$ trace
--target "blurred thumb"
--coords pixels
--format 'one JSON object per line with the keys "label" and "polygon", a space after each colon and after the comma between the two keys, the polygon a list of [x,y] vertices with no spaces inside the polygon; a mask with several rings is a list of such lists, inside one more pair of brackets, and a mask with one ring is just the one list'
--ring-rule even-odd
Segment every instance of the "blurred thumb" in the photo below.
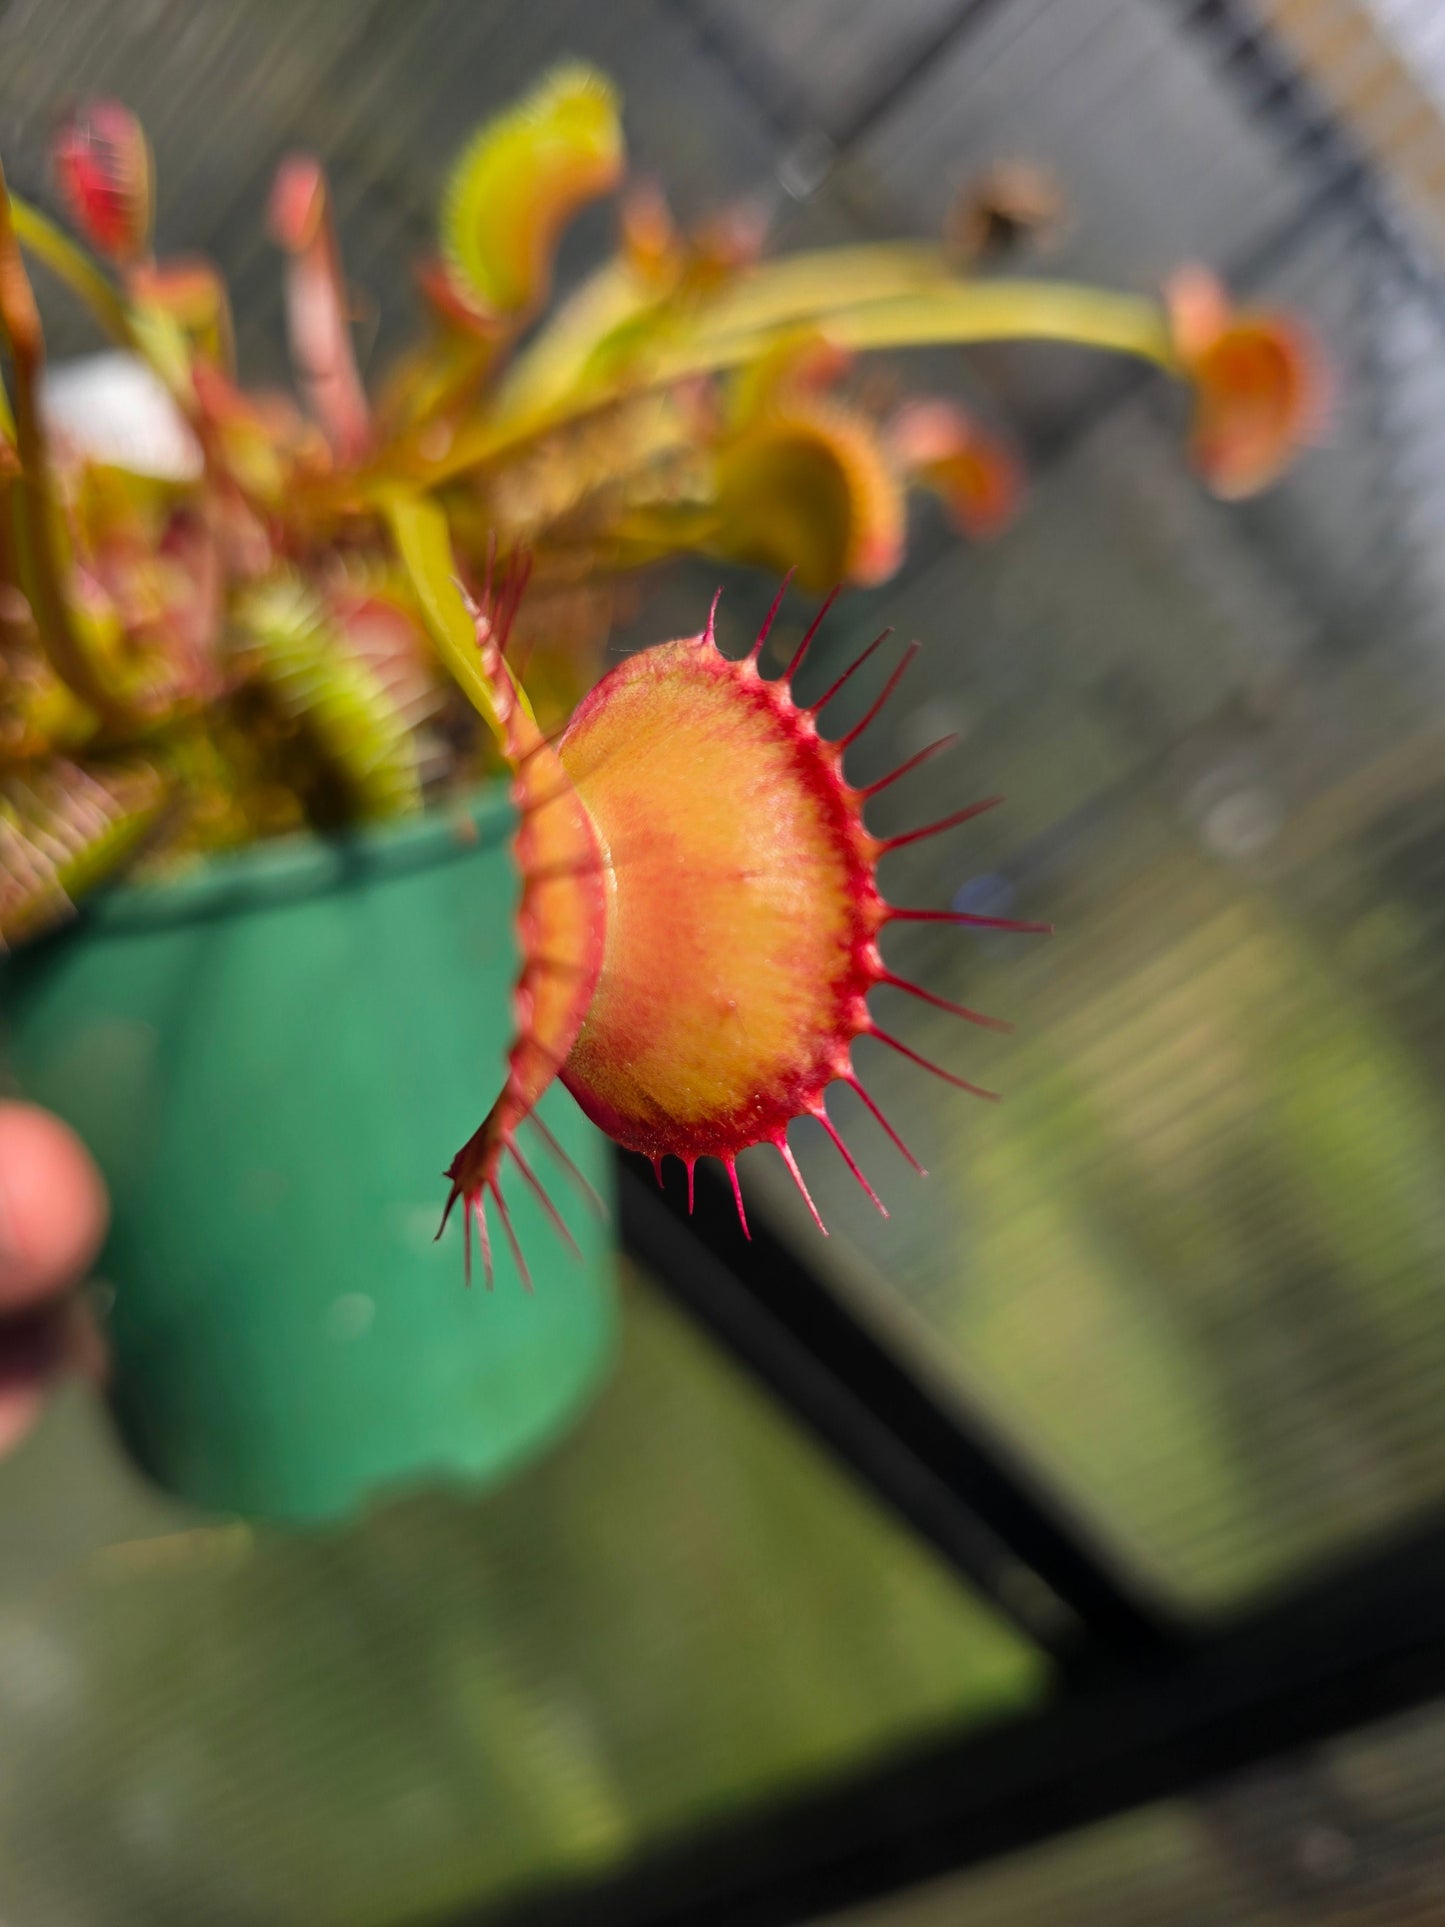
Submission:
{"label": "blurred thumb", "polygon": [[108,1220],[108,1206],[103,1182],[89,1154],[72,1131],[52,1115],[26,1103],[0,1104],[0,1315],[22,1309],[81,1280],[102,1244]]}

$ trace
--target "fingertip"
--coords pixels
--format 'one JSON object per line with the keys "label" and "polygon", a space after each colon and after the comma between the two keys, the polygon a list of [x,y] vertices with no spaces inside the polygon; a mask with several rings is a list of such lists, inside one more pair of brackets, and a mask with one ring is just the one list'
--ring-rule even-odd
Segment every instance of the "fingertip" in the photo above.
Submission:
{"label": "fingertip", "polygon": [[73,1132],[56,1117],[30,1104],[0,1104],[0,1310],[13,1311],[66,1288],[84,1276],[99,1250],[108,1224],[108,1203],[102,1178],[88,1152]]}

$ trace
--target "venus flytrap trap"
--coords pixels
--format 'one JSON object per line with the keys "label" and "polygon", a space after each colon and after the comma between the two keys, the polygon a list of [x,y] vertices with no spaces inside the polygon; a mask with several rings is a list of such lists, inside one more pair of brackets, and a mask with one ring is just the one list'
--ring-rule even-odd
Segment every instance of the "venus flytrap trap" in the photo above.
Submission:
{"label": "venus flytrap trap", "polygon": [[1233,309],[1220,281],[1206,269],[1191,266],[1173,275],[1165,290],[1172,349],[1180,371],[1195,389],[1196,402],[1190,440],[1191,460],[1214,494],[1224,500],[1245,499],[1277,481],[1301,446],[1322,436],[1329,409],[1331,386],[1326,367],[1310,333],[1292,316],[1269,311]]}
{"label": "venus flytrap trap", "polygon": [[517,1029],[502,1095],[447,1172],[466,1215],[468,1275],[471,1221],[478,1227],[488,1285],[493,1281],[487,1201],[494,1203],[525,1283],[529,1278],[500,1186],[508,1154],[528,1187],[544,1196],[516,1136],[547,1084],[558,1077],[597,1126],[661,1170],[668,1155],[684,1163],[691,1203],[696,1161],[712,1155],[728,1170],[744,1234],[748,1229],[735,1161],[744,1148],[775,1145],[821,1230],[823,1225],[788,1142],[788,1124],[805,1114],[817,1119],[872,1202],[888,1214],[827,1114],[826,1093],[836,1081],[854,1090],[915,1169],[922,1171],[857,1077],[850,1052],[858,1036],[870,1035],[964,1091],[993,1095],[919,1056],[873,1020],[867,994],[878,984],[905,990],[976,1025],[1007,1027],[892,974],[876,942],[888,921],[926,918],[1043,934],[1047,925],[891,905],[880,893],[876,866],[889,851],[956,827],[1002,801],[986,797],[932,825],[878,839],[863,821],[866,802],[948,743],[936,743],[863,790],[846,782],[844,753],[879,714],[918,648],[908,647],[862,720],[837,739],[821,734],[817,717],[887,637],[886,632],[809,708],[795,703],[791,684],[830,605],[825,604],[781,677],[765,679],[757,664],[787,586],[783,584],[749,653],[733,661],[716,647],[713,609],[699,634],[639,652],[607,674],[586,697],[553,747],[524,708],[506,661],[507,596],[471,608],[488,709],[512,770],[522,884]]}
{"label": "venus flytrap trap", "polygon": [[[733,1175],[742,1148],[772,1142],[800,1184],[786,1126],[810,1114],[838,1141],[824,1103],[832,1082],[857,1083],[851,1045],[872,1033],[867,993],[889,977],[876,943],[886,921],[953,913],[889,906],[876,883],[884,853],[842,768],[850,736],[830,741],[781,679],[720,655],[709,623],[599,676],[610,603],[600,589],[679,552],[753,564],[813,591],[887,581],[905,555],[909,490],[932,491],[966,539],[997,536],[1019,511],[1023,468],[1007,437],[948,400],[879,401],[858,360],[877,351],[1009,339],[1058,341],[1141,358],[1193,388],[1192,456],[1214,492],[1233,499],[1271,482],[1321,420],[1324,387],[1317,350],[1289,316],[1236,312],[1211,276],[1186,270],[1159,300],[978,270],[1059,210],[1027,169],[993,180],[939,241],[842,248],[766,261],[758,221],[741,211],[685,231],[653,184],[628,182],[619,103],[601,75],[569,65],[480,130],[445,186],[436,253],[419,267],[425,332],[373,387],[362,378],[329,187],[314,157],[286,160],[270,200],[299,400],[242,386],[225,284],[207,261],[154,258],[152,157],[139,124],[114,101],[83,106],[56,134],[55,181],[80,245],[35,209],[0,191],[0,325],[11,381],[0,409],[0,944],[34,935],[107,875],[163,879],[186,861],[266,836],[400,816],[507,769],[516,807],[522,965],[505,1089],[448,1174],[491,1268],[486,1202],[511,1236],[500,1185],[504,1160],[542,1194],[517,1134],[554,1078],[616,1139],[653,1159],[719,1157]],[[53,427],[45,406],[43,338],[24,255],[67,282],[121,349],[149,366],[195,459],[164,475],[142,475]],[[548,314],[558,237],[583,205],[622,190],[617,252]],[[526,557],[530,570],[528,694],[506,652]]]}

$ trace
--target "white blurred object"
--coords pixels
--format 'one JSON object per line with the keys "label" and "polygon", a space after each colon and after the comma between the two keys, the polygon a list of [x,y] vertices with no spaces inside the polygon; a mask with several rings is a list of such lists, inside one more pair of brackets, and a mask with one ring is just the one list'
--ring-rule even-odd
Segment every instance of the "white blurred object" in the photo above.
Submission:
{"label": "white blurred object", "polygon": [[41,410],[52,435],[83,456],[147,477],[177,482],[195,481],[202,474],[203,462],[199,443],[159,378],[137,357],[117,350],[48,368],[41,389]]}

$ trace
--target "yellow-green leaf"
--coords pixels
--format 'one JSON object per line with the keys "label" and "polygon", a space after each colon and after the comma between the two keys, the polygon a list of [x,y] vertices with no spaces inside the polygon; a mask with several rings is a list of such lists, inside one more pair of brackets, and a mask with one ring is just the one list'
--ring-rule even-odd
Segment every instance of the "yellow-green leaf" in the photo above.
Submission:
{"label": "yellow-green leaf", "polygon": [[80,297],[108,333],[124,344],[131,345],[131,330],[124,301],[90,257],[44,215],[13,194],[9,198],[9,215],[16,239],[26,251],[41,261]]}
{"label": "yellow-green leaf", "polygon": [[[505,737],[494,688],[484,672],[473,623],[461,597],[446,514],[433,500],[395,490],[386,493],[381,501],[400,558],[408,574],[425,624],[445,665],[501,744]],[[517,685],[517,699],[530,717],[531,713],[524,691]]]}
{"label": "yellow-green leaf", "polygon": [[556,394],[550,385],[540,406],[522,363],[490,418],[463,426],[442,458],[416,465],[431,486],[503,457],[528,441],[632,393],[743,366],[772,347],[782,330],[806,325],[816,329],[838,348],[857,353],[930,345],[963,345],[1010,338],[1052,341],[1140,357],[1177,372],[1163,307],[1153,299],[1058,283],[950,279],[920,250],[842,249],[831,282],[818,255],[757,268],[658,344],[645,360],[611,379],[582,376],[567,394]]}

